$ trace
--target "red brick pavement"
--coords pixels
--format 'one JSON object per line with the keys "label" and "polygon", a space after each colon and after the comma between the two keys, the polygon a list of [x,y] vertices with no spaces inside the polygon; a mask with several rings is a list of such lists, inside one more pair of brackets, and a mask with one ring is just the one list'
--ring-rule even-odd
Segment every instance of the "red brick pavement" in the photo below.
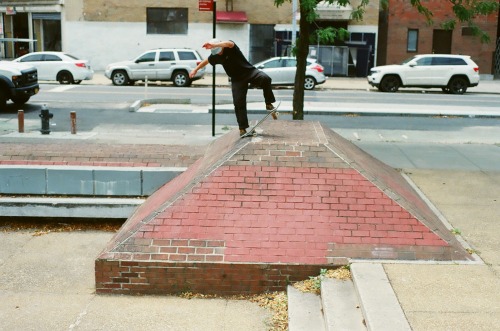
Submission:
{"label": "red brick pavement", "polygon": [[63,141],[55,143],[51,142],[23,143],[0,143],[0,165],[13,165],[17,164],[28,165],[51,165],[96,166],[126,166],[149,167],[186,167],[191,165],[204,154],[206,146],[193,146],[189,147],[151,144],[109,144],[85,142]]}

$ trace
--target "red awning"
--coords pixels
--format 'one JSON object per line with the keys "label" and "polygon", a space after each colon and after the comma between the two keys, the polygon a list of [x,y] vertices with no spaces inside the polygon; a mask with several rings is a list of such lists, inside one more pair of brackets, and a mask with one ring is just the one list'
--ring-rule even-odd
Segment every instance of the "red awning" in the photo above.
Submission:
{"label": "red awning", "polygon": [[229,12],[223,11],[217,11],[216,14],[216,21],[220,23],[244,23],[248,21],[247,19],[246,12],[240,11],[233,11]]}

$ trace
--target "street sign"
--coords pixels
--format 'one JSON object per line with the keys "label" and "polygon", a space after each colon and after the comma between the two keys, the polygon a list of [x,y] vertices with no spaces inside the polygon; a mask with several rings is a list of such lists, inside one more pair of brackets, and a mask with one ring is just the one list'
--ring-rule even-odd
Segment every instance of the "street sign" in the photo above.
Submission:
{"label": "street sign", "polygon": [[213,11],[213,0],[199,0],[199,11]]}

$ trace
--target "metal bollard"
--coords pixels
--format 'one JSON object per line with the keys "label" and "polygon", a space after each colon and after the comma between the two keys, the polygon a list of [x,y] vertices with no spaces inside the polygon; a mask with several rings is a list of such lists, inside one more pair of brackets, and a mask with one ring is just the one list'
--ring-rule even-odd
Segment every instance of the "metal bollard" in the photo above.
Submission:
{"label": "metal bollard", "polygon": [[49,111],[46,105],[43,105],[39,116],[41,119],[41,130],[40,130],[42,134],[50,134],[50,119],[53,118],[53,114],[49,112]]}
{"label": "metal bollard", "polygon": [[76,113],[75,111],[71,111],[70,113],[71,123],[71,134],[76,134]]}
{"label": "metal bollard", "polygon": [[18,110],[18,132],[20,133],[24,133],[24,111],[22,110]]}

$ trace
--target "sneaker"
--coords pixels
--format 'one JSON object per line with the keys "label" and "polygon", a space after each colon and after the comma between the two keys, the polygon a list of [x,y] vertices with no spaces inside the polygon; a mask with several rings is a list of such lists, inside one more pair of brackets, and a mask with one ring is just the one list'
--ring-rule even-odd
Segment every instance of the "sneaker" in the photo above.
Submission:
{"label": "sneaker", "polygon": [[242,136],[247,133],[246,130],[247,129],[240,129],[239,132],[240,132],[240,136]]}
{"label": "sneaker", "polygon": [[[271,111],[275,109],[274,105],[270,103],[267,103],[266,106],[266,110]],[[278,118],[276,113],[273,113],[271,114],[274,120],[278,120],[276,119]]]}

